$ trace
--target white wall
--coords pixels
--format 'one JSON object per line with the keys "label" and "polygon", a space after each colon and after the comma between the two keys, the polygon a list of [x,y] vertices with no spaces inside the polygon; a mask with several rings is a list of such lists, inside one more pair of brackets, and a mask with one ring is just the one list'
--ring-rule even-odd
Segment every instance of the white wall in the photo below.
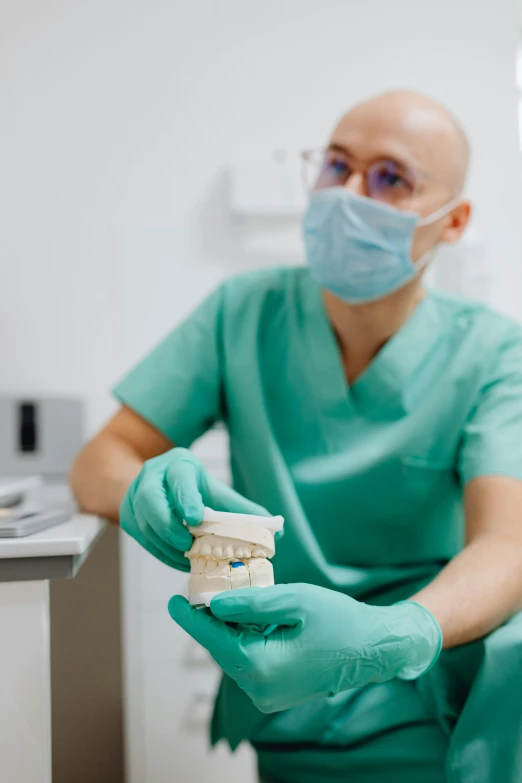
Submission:
{"label": "white wall", "polygon": [[[412,87],[441,99],[458,114],[470,133],[475,159],[469,189],[477,204],[475,228],[487,267],[489,300],[510,314],[519,316],[522,288],[520,213],[522,201],[514,71],[516,40],[515,7],[510,0],[441,0],[437,3],[382,0],[134,0],[3,0],[0,9],[0,167],[1,251],[0,320],[1,387],[81,392],[88,398],[90,429],[97,427],[112,408],[106,389],[116,376],[174,324],[217,282],[243,267],[282,260],[245,253],[245,227],[228,219],[226,167],[238,157],[268,155],[273,148],[297,149],[322,143],[337,116],[353,101],[389,87]],[[184,764],[179,780],[208,779],[213,762],[189,759],[183,750],[203,747],[201,738],[189,742],[180,721],[176,692],[189,677],[178,668],[182,644],[165,618],[165,602],[181,581],[134,552],[128,556],[127,646],[133,745],[134,782],[171,780],[171,764]]]}
{"label": "white wall", "polygon": [[[114,222],[115,190],[124,177],[126,166],[111,119],[104,123],[104,64],[97,73],[90,52],[96,60],[87,19],[82,18],[81,3],[3,1],[0,5],[0,50],[3,56],[0,71],[0,209],[1,217],[0,246],[0,323],[1,391],[36,390],[44,392],[77,394],[88,399],[88,425],[91,430],[112,409],[106,389],[115,372],[118,295],[117,227]],[[101,6],[92,5],[91,33],[95,35]]]}

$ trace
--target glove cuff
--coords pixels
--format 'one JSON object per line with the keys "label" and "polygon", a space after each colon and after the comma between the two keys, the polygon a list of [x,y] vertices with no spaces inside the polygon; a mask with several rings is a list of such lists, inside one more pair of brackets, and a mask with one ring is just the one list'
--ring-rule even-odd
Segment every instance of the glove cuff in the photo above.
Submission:
{"label": "glove cuff", "polygon": [[407,612],[408,627],[407,640],[407,660],[396,676],[404,680],[413,680],[426,673],[436,662],[440,654],[443,643],[443,634],[438,622],[428,609],[414,601],[402,601],[392,606],[402,612]]}

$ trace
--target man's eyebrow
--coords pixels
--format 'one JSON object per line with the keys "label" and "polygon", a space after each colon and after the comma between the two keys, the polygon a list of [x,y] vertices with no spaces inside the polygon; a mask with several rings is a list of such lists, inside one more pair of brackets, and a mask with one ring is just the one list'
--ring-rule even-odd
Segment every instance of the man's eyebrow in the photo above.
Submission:
{"label": "man's eyebrow", "polygon": [[349,157],[354,157],[350,150],[345,146],[335,142],[328,143],[327,149],[339,152],[345,154]]}

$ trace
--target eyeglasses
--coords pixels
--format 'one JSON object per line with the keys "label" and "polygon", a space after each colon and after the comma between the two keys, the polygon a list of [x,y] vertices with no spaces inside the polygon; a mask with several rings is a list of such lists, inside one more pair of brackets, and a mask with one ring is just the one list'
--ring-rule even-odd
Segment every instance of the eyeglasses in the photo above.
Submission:
{"label": "eyeglasses", "polygon": [[335,148],[329,148],[302,152],[304,181],[307,190],[317,190],[345,185],[354,173],[361,171],[363,177],[364,193],[367,197],[396,206],[406,206],[420,192],[424,179],[431,179],[431,175],[421,172],[417,172],[395,160],[385,158],[375,161],[362,170],[352,164],[344,152]]}

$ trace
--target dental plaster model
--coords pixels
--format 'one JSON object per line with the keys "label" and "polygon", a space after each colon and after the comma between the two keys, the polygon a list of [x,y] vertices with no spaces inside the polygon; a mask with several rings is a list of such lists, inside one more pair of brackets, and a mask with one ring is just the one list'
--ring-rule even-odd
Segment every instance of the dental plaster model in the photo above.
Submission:
{"label": "dental plaster model", "polygon": [[190,561],[191,567],[189,582],[189,602],[196,606],[209,605],[212,597],[221,591],[253,586],[266,587],[274,584],[273,568],[268,559],[275,555],[274,533],[283,529],[284,520],[281,516],[271,517],[219,512],[205,507],[202,524],[195,526],[187,528],[194,537],[194,544],[186,554]]}

